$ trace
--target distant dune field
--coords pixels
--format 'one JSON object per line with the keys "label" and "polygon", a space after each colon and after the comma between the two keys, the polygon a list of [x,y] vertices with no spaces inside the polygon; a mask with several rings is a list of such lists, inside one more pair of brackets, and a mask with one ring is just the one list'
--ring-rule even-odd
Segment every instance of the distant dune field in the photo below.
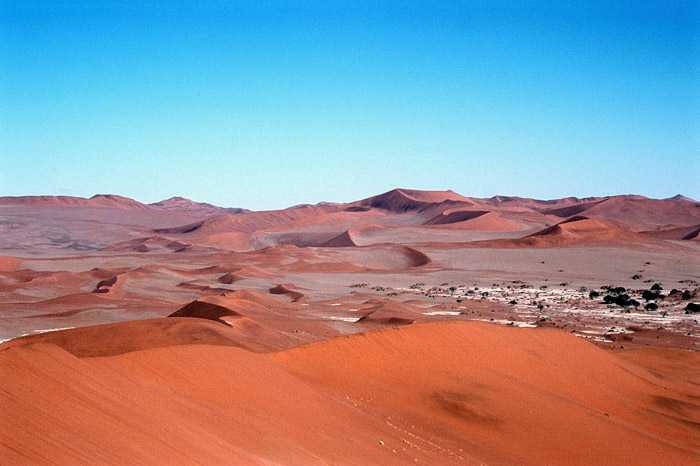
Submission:
{"label": "distant dune field", "polygon": [[537,200],[516,197],[470,198],[451,191],[396,190],[346,204],[324,203],[260,212],[214,206],[177,197],[148,205],[121,196],[100,195],[89,198],[42,196],[0,197],[0,464],[650,464],[696,464],[700,455],[700,242],[700,203],[683,196],[659,200],[634,195],[576,199]]}

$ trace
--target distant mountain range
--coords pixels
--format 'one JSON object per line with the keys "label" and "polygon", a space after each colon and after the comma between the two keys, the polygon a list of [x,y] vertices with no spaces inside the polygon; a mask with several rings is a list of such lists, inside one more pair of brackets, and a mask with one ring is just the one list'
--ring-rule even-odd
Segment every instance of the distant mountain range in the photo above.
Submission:
{"label": "distant mountain range", "polygon": [[[406,189],[395,189],[378,195],[348,203],[305,204],[278,210],[252,211],[241,208],[225,208],[176,196],[150,205],[117,195],[97,195],[89,198],[53,196],[0,197],[0,208],[8,208],[25,215],[37,207],[37,218],[48,215],[52,218],[69,218],[76,221],[110,224],[114,235],[116,225],[131,225],[138,229],[127,234],[127,241],[109,243],[111,250],[132,250],[142,252],[164,249],[210,248],[246,251],[281,245],[332,247],[348,247],[384,243],[414,244],[435,243],[457,243],[488,247],[541,247],[583,244],[628,244],[646,242],[657,244],[666,241],[697,241],[700,228],[700,203],[680,194],[667,199],[652,199],[637,195],[631,195],[543,200],[506,196],[497,196],[485,199],[464,196],[453,191],[426,191]],[[95,232],[94,237],[104,237],[103,233]]]}
{"label": "distant mountain range", "polygon": [[[330,202],[320,202],[316,204],[302,204],[289,207],[282,210],[314,207],[337,206],[346,206],[350,208],[365,207],[378,208],[396,212],[410,211],[433,204],[444,202],[453,202],[462,204],[485,205],[496,207],[525,207],[537,210],[551,210],[559,207],[582,206],[612,199],[621,199],[637,201],[675,201],[698,205],[696,200],[680,194],[664,199],[653,199],[638,195],[623,195],[579,198],[571,197],[549,200],[542,200],[512,196],[494,196],[490,198],[482,198],[466,197],[453,191],[426,191],[397,188],[382,194],[346,204]],[[0,205],[20,205],[70,207],[97,207],[131,209],[143,209],[154,208],[184,212],[205,216],[223,214],[238,214],[252,212],[244,208],[221,207],[208,203],[194,201],[183,197],[175,196],[155,203],[145,204],[127,197],[111,194],[98,194],[89,198],[47,195],[33,196],[0,196]]]}

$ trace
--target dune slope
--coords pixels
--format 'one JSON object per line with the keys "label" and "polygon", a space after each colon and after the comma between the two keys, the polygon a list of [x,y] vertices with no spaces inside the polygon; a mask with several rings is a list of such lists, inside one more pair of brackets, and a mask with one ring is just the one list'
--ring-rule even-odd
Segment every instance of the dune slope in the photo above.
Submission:
{"label": "dune slope", "polygon": [[[670,461],[687,462],[700,453],[698,380],[675,384],[667,377],[662,378],[563,332],[496,327],[480,323],[448,323],[444,322],[398,327],[320,342],[275,354],[273,358],[296,373],[343,396],[369,400],[368,408],[388,418],[409,436],[413,433],[433,443],[440,438],[440,449],[489,463],[562,464],[657,464]],[[700,357],[694,353],[685,353],[688,369],[700,369]],[[419,425],[428,430],[418,435]]]}
{"label": "dune slope", "polygon": [[[668,364],[655,376],[653,352],[639,354],[649,368],[635,364],[635,354],[626,353],[624,360],[564,332],[500,327],[476,322],[443,322],[391,328],[329,340],[275,353],[255,354],[238,347],[191,344],[145,349],[95,358],[85,351],[80,358],[47,339],[0,346],[0,458],[1,464],[54,463],[242,464],[416,464],[597,464],[691,464],[700,452],[698,390],[700,359],[695,353],[682,353],[684,378],[673,377],[674,367]],[[199,319],[207,325],[227,330],[225,325]]]}

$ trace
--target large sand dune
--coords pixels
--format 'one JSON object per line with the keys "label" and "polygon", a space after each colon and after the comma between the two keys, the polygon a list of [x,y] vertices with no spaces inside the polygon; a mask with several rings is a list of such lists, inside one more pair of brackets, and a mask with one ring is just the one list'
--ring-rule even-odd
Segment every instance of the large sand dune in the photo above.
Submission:
{"label": "large sand dune", "polygon": [[363,206],[381,209],[396,213],[401,213],[413,210],[417,210],[428,207],[433,204],[440,203],[447,200],[458,201],[463,202],[468,205],[472,202],[467,198],[452,191],[424,191],[401,189],[396,189],[391,191],[359,201],[352,205]]}
{"label": "large sand dune", "polygon": [[93,207],[108,208],[131,209],[139,209],[143,210],[150,209],[150,207],[132,199],[116,195],[106,195],[98,194],[88,199],[70,196],[31,196],[9,197],[0,197],[0,204],[11,205],[32,206],[69,207]]}
{"label": "large sand dune", "polygon": [[[2,438],[0,453],[3,464],[57,462],[188,463],[192,461],[301,464],[318,463],[394,464],[422,462],[430,464],[601,464],[692,464],[700,453],[700,436],[697,430],[697,378],[669,381],[666,374],[657,374],[637,364],[633,354],[622,359],[561,331],[505,328],[474,322],[411,325],[336,339],[262,356],[228,344],[227,326],[218,323],[190,324],[193,319],[164,319],[194,326],[186,332],[165,331],[170,339],[148,348],[129,346],[138,341],[128,323],[111,335],[108,352],[100,345],[80,348],[48,337],[24,343],[0,346]],[[691,353],[678,353],[687,374],[700,372],[700,358]],[[657,356],[653,353],[639,355],[642,361]],[[204,337],[192,342],[192,334]]]}

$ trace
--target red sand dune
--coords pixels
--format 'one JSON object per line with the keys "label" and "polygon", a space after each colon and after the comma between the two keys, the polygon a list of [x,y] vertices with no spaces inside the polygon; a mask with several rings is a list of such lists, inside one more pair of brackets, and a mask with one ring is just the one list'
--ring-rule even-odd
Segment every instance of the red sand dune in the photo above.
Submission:
{"label": "red sand dune", "polygon": [[473,203],[469,199],[452,191],[423,191],[403,189],[395,189],[385,193],[352,203],[347,207],[371,207],[385,210],[396,213],[400,213],[422,209],[447,200],[460,201],[469,204]]}
{"label": "red sand dune", "polygon": [[193,239],[192,241],[200,245],[214,247],[225,250],[237,251],[241,252],[253,250],[254,246],[249,234],[240,232],[223,232],[221,233],[216,233]]}
{"label": "red sand dune", "polygon": [[450,209],[428,220],[424,225],[435,226],[439,226],[443,228],[478,231],[510,231],[523,229],[522,225],[513,221],[504,218],[494,212],[486,211],[475,211],[456,209]]}
{"label": "red sand dune", "polygon": [[289,297],[292,302],[299,302],[306,296],[302,293],[293,289],[294,287],[293,285],[285,284],[279,284],[269,289],[270,294],[285,295]]}
{"label": "red sand dune", "polygon": [[228,326],[202,318],[183,318],[179,319],[171,318],[162,318],[122,322],[41,333],[18,338],[2,344],[0,350],[15,347],[21,347],[38,344],[56,345],[74,356],[81,357],[111,356],[141,350],[161,347],[191,344],[224,345],[240,346],[235,334],[228,330]]}
{"label": "red sand dune", "polygon": [[529,236],[532,237],[562,237],[566,240],[573,240],[585,238],[600,240],[606,240],[643,241],[643,236],[625,229],[612,222],[599,219],[593,219],[583,216],[575,216],[551,227]]}
{"label": "red sand dune", "polygon": [[261,230],[257,233],[268,233],[272,232],[293,231],[312,233],[322,231],[336,231],[375,221],[379,218],[386,215],[378,210],[368,209],[357,211],[346,211],[326,213],[311,216],[307,216],[273,227]]}
{"label": "red sand dune", "polygon": [[227,273],[223,275],[222,275],[218,278],[217,279],[218,282],[224,284],[232,284],[237,281],[241,279],[242,278],[237,277],[236,274],[232,273]]}
{"label": "red sand dune", "polygon": [[188,199],[177,196],[148,205],[167,210],[171,210],[180,211],[202,216],[208,216],[226,213],[233,214],[238,214],[246,212],[250,212],[246,209],[238,208],[223,208],[211,204],[193,201]]}
{"label": "red sand dune", "polygon": [[474,219],[486,214],[490,211],[475,210],[447,209],[434,217],[424,222],[424,225],[436,225],[456,223]]}
{"label": "red sand dune", "polygon": [[228,336],[234,336],[239,345],[255,351],[268,351],[292,347],[318,339],[312,335],[328,335],[329,328],[321,322],[309,320],[299,321],[307,316],[298,309],[296,304],[276,299],[258,292],[244,291],[226,292],[222,294],[205,296],[187,305],[169,317],[193,317],[218,321],[233,328],[237,333]]}
{"label": "red sand dune", "polygon": [[[371,237],[372,234],[378,230],[384,231],[390,228],[371,224],[350,229],[320,245],[322,247],[342,248],[351,247],[359,251],[370,251],[374,250],[387,249],[393,252],[398,252],[405,258],[408,267],[416,267],[426,265],[432,261],[429,256],[413,248],[398,244],[385,244],[379,243],[367,245],[362,245],[358,244],[357,236],[365,236],[361,241],[367,241],[365,237]],[[390,264],[388,260],[386,266],[381,268],[389,269],[397,267],[397,264]]]}
{"label": "red sand dune", "polygon": [[342,233],[328,241],[319,245],[322,247],[350,247],[359,246],[355,242],[352,236],[351,230],[347,230]]}
{"label": "red sand dune", "polygon": [[14,271],[20,268],[21,259],[13,257],[5,256],[0,256],[0,271],[5,272]]}
{"label": "red sand dune", "polygon": [[[506,328],[471,322],[412,325],[329,340],[275,354],[274,359],[309,380],[349,398],[371,400],[367,407],[382,415],[390,416],[393,423],[410,431],[418,425],[432,426],[430,438],[439,438],[444,452],[460,452],[465,459],[490,464],[514,463],[535,464],[627,464],[692,463],[700,452],[700,434],[697,430],[699,370],[690,383],[673,384],[647,370],[637,367],[564,332]],[[700,358],[697,353],[682,353],[689,367],[700,369]]]}
{"label": "red sand dune", "polygon": [[192,236],[203,236],[215,233],[237,232],[250,233],[286,224],[306,218],[310,218],[341,209],[341,206],[325,205],[327,206],[308,206],[272,211],[249,212],[238,214],[222,214],[209,217],[204,220],[173,228],[154,229],[154,233],[165,234],[186,234]]}
{"label": "red sand dune", "polygon": [[626,227],[636,231],[648,229],[650,225],[662,226],[667,225],[688,226],[700,223],[700,204],[673,200],[664,200],[650,199],[639,196],[615,196],[599,203],[584,211],[586,216],[603,218],[617,221]]}
{"label": "red sand dune", "polygon": [[[0,460],[3,464],[56,462],[66,464],[103,462],[188,464],[195,460],[203,463],[373,464],[693,464],[700,453],[700,435],[697,430],[700,360],[696,352],[622,353],[623,359],[562,331],[500,327],[478,322],[438,323],[403,326],[338,338],[266,355],[255,354],[234,346],[236,329],[202,319],[174,318],[119,324],[109,333],[78,329],[22,339],[0,345],[0,417],[4,427],[0,432]],[[667,361],[662,373],[646,369],[651,357]],[[678,370],[667,363],[680,360],[686,379],[666,378]]]}
{"label": "red sand dune", "polygon": [[37,271],[30,269],[17,270],[12,276],[18,287],[32,286],[45,287],[47,288],[53,285],[61,284],[78,288],[85,284],[92,282],[95,279],[88,273],[80,273],[64,271]]}
{"label": "red sand dune", "polygon": [[[217,281],[224,284],[230,284],[249,278],[269,278],[275,276],[270,272],[257,266],[245,266],[240,268],[236,268],[217,278]],[[220,267],[221,271],[230,270],[228,267]]]}
{"label": "red sand dune", "polygon": [[180,252],[184,251],[190,247],[190,244],[172,240],[161,236],[150,236],[117,243],[103,249],[105,251],[116,251],[127,252],[131,251],[138,252],[152,252],[150,251],[161,252],[167,250],[174,252]]}
{"label": "red sand dune", "polygon": [[592,204],[607,199],[604,197],[591,197],[583,198],[569,197],[557,199],[547,200],[524,198],[516,196],[501,196],[497,195],[487,199],[475,199],[481,204],[493,207],[508,208],[525,208],[539,210],[546,210],[558,208],[564,208],[575,205],[586,204]]}
{"label": "red sand dune", "polygon": [[67,196],[40,196],[0,197],[0,205],[40,206],[57,207],[93,207],[146,210],[153,208],[132,199],[116,195],[104,195],[98,194],[88,199],[79,197]]}
{"label": "red sand dune", "polygon": [[[238,348],[194,345],[138,351],[112,358],[78,359],[53,345],[35,345],[27,348],[13,348],[0,353],[0,366],[3,372],[0,411],[3,427],[0,431],[0,459],[4,464],[49,463],[74,464],[98,463],[139,464],[300,464],[340,463],[350,460],[366,464],[386,463],[387,450],[377,447],[384,430],[380,421],[359,419],[357,410],[291,375],[268,359]],[[30,399],[26,392],[34,392]]]}
{"label": "red sand dune", "polygon": [[240,314],[227,307],[222,306],[204,301],[200,300],[196,300],[186,305],[167,317],[193,317],[211,320],[222,323],[228,326],[232,326],[229,323],[222,319],[222,317],[241,316]]}
{"label": "red sand dune", "polygon": [[118,276],[113,276],[113,277],[99,281],[95,287],[92,293],[105,293],[109,292],[111,288],[115,285],[118,280]]}
{"label": "red sand dune", "polygon": [[349,229],[329,240],[319,245],[322,247],[344,247],[361,246],[377,242],[372,240],[372,237],[376,234],[394,230],[396,227],[387,226],[375,224],[363,224]]}
{"label": "red sand dune", "polygon": [[497,210],[516,207],[564,218],[577,215],[614,220],[626,227],[635,231],[647,228],[651,225],[670,225],[685,226],[698,223],[700,219],[700,204],[693,200],[680,195],[669,199],[658,200],[636,195],[620,195],[622,196],[578,198],[573,197],[551,200],[540,200],[514,197],[498,196],[488,199],[479,199],[473,200],[478,204],[485,205]]}
{"label": "red sand dune", "polygon": [[412,306],[408,304],[404,304],[393,301],[386,301],[368,308],[363,308],[358,312],[362,315],[357,322],[361,324],[374,324],[383,326],[404,325],[413,323],[422,316],[423,309]]}
{"label": "red sand dune", "polygon": [[679,194],[676,195],[666,199],[667,200],[671,200],[680,202],[684,202],[697,204],[698,202],[696,200],[686,196]]}
{"label": "red sand dune", "polygon": [[263,260],[285,262],[278,265],[283,271],[296,272],[300,270],[311,270],[315,273],[326,273],[359,272],[371,270],[403,270],[422,266],[431,263],[431,258],[417,249],[399,244],[374,244],[366,246],[344,247],[304,248],[288,245],[271,247],[254,253]]}
{"label": "red sand dune", "polygon": [[562,247],[580,245],[600,245],[605,246],[622,245],[629,246],[633,244],[649,244],[653,239],[626,229],[614,222],[602,219],[594,219],[583,216],[576,216],[519,239],[511,239],[480,241],[470,244],[474,246],[491,247]]}
{"label": "red sand dune", "polygon": [[578,215],[605,201],[607,199],[598,199],[591,202],[582,203],[549,209],[541,211],[546,214],[552,215],[563,218],[569,217],[573,216]]}
{"label": "red sand dune", "polygon": [[[429,264],[433,261],[429,256],[418,250],[407,246],[391,244],[386,245],[378,245],[366,246],[355,248],[361,250],[365,250],[376,258],[381,260],[381,250],[383,249],[389,252],[398,253],[401,255],[406,267],[411,268],[424,266]],[[398,268],[401,264],[396,263],[388,257],[388,261],[380,266],[381,268],[390,269]]]}
{"label": "red sand dune", "polygon": [[693,240],[697,241],[700,240],[700,224],[687,227],[674,227],[663,229],[648,231],[642,231],[641,234],[660,239],[675,240]]}
{"label": "red sand dune", "polygon": [[[391,227],[430,225],[448,230],[468,230],[490,232],[503,232],[527,229],[531,231],[551,219],[583,214],[588,217],[615,221],[625,228],[636,231],[697,225],[700,221],[700,203],[680,197],[663,200],[650,199],[640,196],[615,196],[603,198],[567,198],[551,200],[540,200],[499,196],[488,199],[468,198],[451,191],[425,191],[396,189],[382,194],[348,204],[333,204],[305,205],[274,211],[225,213],[215,215],[176,227],[155,228],[152,232],[187,239],[183,244],[194,243],[204,247],[243,252],[281,244],[295,244],[303,247],[316,246],[349,246],[388,241],[384,233],[382,241],[371,241],[371,232],[356,229],[369,221]],[[144,211],[169,215],[191,213],[198,209],[215,207],[177,198],[156,207],[143,205],[127,198],[99,195],[89,199],[46,196],[18,198],[1,198],[0,203],[33,206],[118,207],[122,209],[147,209]],[[165,245],[153,246],[147,242],[133,245],[133,252],[160,252]],[[131,243],[118,243],[106,250],[115,251],[131,246]],[[163,217],[163,222],[171,226],[175,218]],[[413,242],[421,242],[418,234]],[[150,222],[140,219],[144,225]],[[190,246],[182,250],[192,251]],[[477,212],[488,212],[478,216]]]}
{"label": "red sand dune", "polygon": [[[286,303],[281,301],[269,299],[264,295],[254,292],[245,293],[236,295],[230,292],[222,292],[217,294],[202,297],[188,304],[168,317],[196,317],[214,320],[219,320],[223,317],[234,316],[244,316],[249,317],[253,315],[263,315],[270,314],[272,307],[283,308]],[[260,299],[256,298],[260,294]]]}

